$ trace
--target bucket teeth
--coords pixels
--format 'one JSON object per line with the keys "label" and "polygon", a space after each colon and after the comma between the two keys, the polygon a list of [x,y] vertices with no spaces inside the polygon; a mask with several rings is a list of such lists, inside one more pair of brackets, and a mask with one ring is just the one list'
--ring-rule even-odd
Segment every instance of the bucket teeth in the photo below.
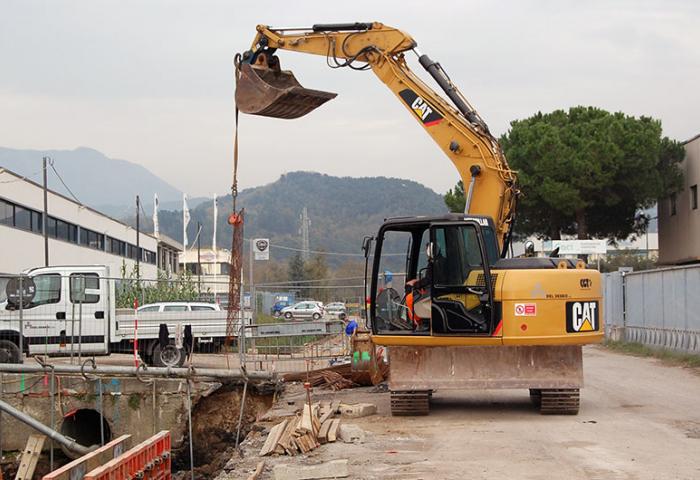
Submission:
{"label": "bucket teeth", "polygon": [[235,98],[238,109],[244,113],[276,118],[291,119],[302,117],[338,95],[334,93],[303,88],[291,72],[243,64],[241,68],[240,77],[236,87]]}

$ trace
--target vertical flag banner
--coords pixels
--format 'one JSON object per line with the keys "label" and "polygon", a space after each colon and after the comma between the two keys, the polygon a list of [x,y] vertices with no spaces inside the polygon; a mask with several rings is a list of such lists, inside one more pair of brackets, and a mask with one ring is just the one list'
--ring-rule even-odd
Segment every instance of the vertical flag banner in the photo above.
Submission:
{"label": "vertical flag banner", "polygon": [[154,194],[154,202],[153,219],[154,231],[154,235],[157,239],[159,236],[159,230],[158,213],[159,203],[157,194],[158,193]]}
{"label": "vertical flag banner", "polygon": [[213,219],[213,231],[212,248],[216,255],[217,244],[216,246],[217,229],[218,207],[218,201],[217,196],[214,192]]}
{"label": "vertical flag banner", "polygon": [[186,273],[187,269],[187,256],[186,256],[188,240],[187,237],[187,226],[190,220],[190,213],[187,204],[187,195],[183,193],[183,269]]}

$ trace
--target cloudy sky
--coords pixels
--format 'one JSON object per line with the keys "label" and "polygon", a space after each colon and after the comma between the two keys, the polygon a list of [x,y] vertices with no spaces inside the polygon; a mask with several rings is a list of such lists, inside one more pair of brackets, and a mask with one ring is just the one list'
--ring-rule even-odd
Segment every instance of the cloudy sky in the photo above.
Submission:
{"label": "cloudy sky", "polygon": [[[211,191],[225,192],[230,188],[233,120],[233,54],[249,47],[258,22],[274,26],[307,26],[318,22],[379,21],[405,30],[416,39],[422,52],[439,61],[497,135],[507,131],[510,121],[543,111],[583,104],[661,119],[666,134],[681,141],[700,133],[700,3],[693,1],[491,1],[322,1],[262,2],[154,0],[83,1],[0,0],[0,145],[13,148],[66,149],[87,145],[110,156],[141,164],[190,195],[208,195]],[[293,69],[304,86],[338,92],[338,98],[305,118],[289,121],[244,116],[241,120],[240,185],[247,187],[268,183],[289,170],[313,170],[335,175],[364,176],[379,175],[412,178],[442,193],[457,181],[456,171],[393,95],[369,72],[328,69],[323,58],[282,52],[282,66]]]}

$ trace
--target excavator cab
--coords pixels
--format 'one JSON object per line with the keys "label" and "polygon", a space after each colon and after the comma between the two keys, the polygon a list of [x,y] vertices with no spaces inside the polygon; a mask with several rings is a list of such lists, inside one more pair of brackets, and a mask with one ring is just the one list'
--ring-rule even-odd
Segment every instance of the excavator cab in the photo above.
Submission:
{"label": "excavator cab", "polygon": [[[416,336],[493,336],[496,331],[496,319],[493,295],[494,287],[490,269],[498,259],[498,249],[492,222],[484,217],[449,214],[445,216],[389,219],[379,230],[374,251],[369,315],[374,335],[381,336],[409,335]],[[405,251],[405,263],[400,266],[401,260],[396,251]],[[387,274],[402,270],[402,274]]]}
{"label": "excavator cab", "polygon": [[242,55],[239,66],[239,75],[236,86],[235,99],[237,108],[244,113],[275,118],[292,119],[302,117],[338,95],[334,93],[304,88],[290,71],[281,70],[278,58],[265,50],[254,53],[249,51]]}

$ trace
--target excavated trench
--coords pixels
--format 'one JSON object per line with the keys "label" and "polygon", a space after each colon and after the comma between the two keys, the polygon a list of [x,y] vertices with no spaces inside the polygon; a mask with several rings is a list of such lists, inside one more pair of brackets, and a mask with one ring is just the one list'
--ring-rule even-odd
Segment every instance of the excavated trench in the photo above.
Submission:
{"label": "excavated trench", "polygon": [[[236,437],[243,390],[241,385],[224,385],[206,398],[202,398],[193,406],[192,417],[192,432],[194,465],[196,478],[214,478],[235,454]],[[260,390],[249,385],[244,404],[239,441],[239,444],[251,430],[257,419],[272,407],[274,392],[267,388]],[[185,441],[173,451],[173,472],[189,472],[190,468],[189,437],[186,429]]]}

